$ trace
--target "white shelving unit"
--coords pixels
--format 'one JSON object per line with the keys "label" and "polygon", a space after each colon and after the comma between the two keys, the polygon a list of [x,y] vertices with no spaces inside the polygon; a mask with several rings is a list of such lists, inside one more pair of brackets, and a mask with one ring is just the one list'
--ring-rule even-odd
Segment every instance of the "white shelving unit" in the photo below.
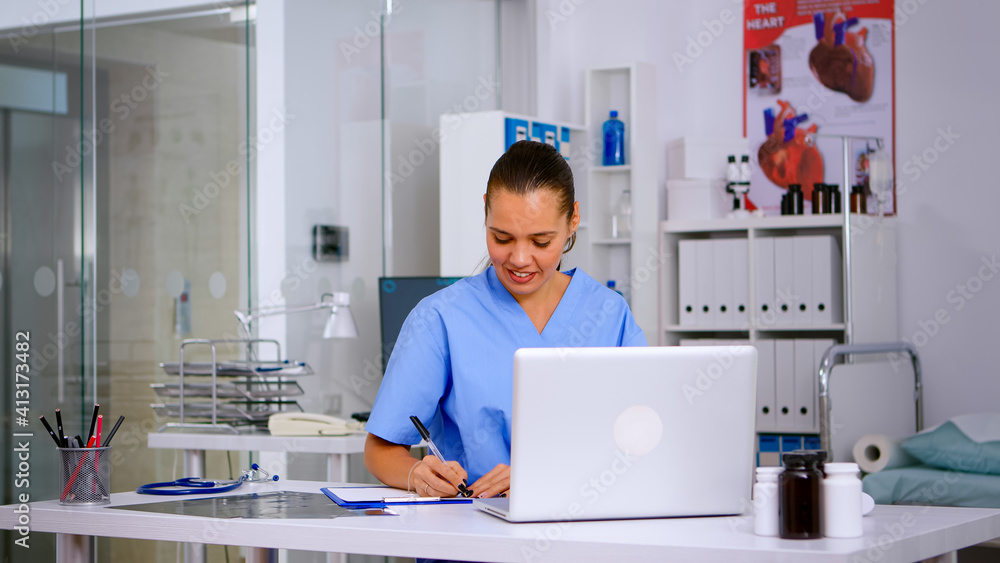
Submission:
{"label": "white shelving unit", "polygon": [[[661,345],[676,345],[680,339],[715,334],[744,338],[752,342],[769,333],[828,333],[841,343],[856,343],[894,340],[898,338],[896,292],[896,231],[895,218],[850,214],[850,227],[845,227],[842,214],[829,215],[810,215],[700,221],[661,221],[659,229],[662,266],[659,277],[661,290],[658,340]],[[784,237],[825,234],[835,237],[840,243],[845,274],[851,271],[851,280],[845,278],[840,289],[844,296],[842,322],[819,326],[774,326],[762,321],[756,298],[755,240],[761,237]],[[719,326],[683,326],[679,323],[677,242],[690,239],[727,239],[746,240],[748,272],[750,320],[739,325]],[[851,245],[842,244],[847,232],[851,233]],[[854,291],[845,291],[848,283]]]}
{"label": "white shelving unit", "polygon": [[[896,282],[896,226],[894,217],[834,214],[692,221],[664,221],[659,224],[659,251],[661,256],[658,339],[659,345],[676,345],[683,341],[743,342],[754,344],[773,340],[777,347],[775,358],[790,354],[792,343],[813,340],[817,350],[833,343],[868,343],[898,340]],[[757,240],[771,236],[775,240],[827,234],[836,241],[842,262],[840,286],[832,288],[843,308],[832,316],[838,321],[826,324],[776,325],[773,319],[774,311],[763,312],[756,285],[758,277]],[[748,284],[746,289],[748,317],[737,323],[693,326],[680,323],[681,307],[679,300],[679,243],[688,240],[718,240],[733,239],[746,255],[747,272],[732,275]],[[794,367],[797,387],[794,406],[786,404],[786,423],[782,422],[781,380],[777,380],[778,396],[772,407],[762,396],[773,396],[766,378],[758,377],[759,388],[764,385],[758,399],[758,432],[818,433],[818,410],[815,404],[815,371],[819,362],[811,359],[804,362],[797,360]],[[764,370],[766,362],[762,353],[759,370]]]}
{"label": "white shelving unit", "polygon": [[[566,258],[567,267],[580,267],[600,283],[613,279],[629,300],[633,314],[651,344],[657,342],[657,308],[656,271],[659,267],[657,249],[657,224],[663,218],[662,207],[657,188],[656,85],[655,66],[635,62],[623,65],[590,69],[586,75],[585,115],[589,166],[583,179],[576,171],[577,193],[582,215],[576,248]],[[603,125],[612,110],[616,110],[625,127],[625,165],[602,167],[603,143]],[[627,188],[631,191],[632,215],[629,238],[611,238],[611,216],[622,193]]]}

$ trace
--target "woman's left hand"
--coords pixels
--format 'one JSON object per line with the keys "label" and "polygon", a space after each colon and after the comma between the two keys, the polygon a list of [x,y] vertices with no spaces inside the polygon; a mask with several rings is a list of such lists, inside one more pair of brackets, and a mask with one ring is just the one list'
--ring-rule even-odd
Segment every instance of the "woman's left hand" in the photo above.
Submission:
{"label": "woman's left hand", "polygon": [[510,481],[510,466],[503,464],[499,464],[490,471],[468,487],[474,491],[474,497],[483,498],[499,496],[502,492],[505,496],[509,495]]}

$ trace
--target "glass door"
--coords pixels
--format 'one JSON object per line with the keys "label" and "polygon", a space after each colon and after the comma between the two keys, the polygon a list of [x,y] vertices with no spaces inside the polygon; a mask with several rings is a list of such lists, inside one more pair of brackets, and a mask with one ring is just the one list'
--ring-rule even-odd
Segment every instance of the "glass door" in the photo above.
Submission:
{"label": "glass door", "polygon": [[[174,452],[147,449],[147,434],[169,420],[153,405],[171,402],[155,389],[173,384],[158,364],[175,360],[183,338],[222,338],[235,330],[233,311],[248,303],[250,262],[249,209],[257,143],[252,120],[254,12],[250,2],[219,2],[206,9],[97,17],[95,0],[79,1],[79,20],[51,24],[15,41],[0,40],[0,361],[12,374],[0,391],[6,432],[0,432],[0,475],[4,505],[27,493],[32,501],[59,498],[59,475],[55,445],[37,418],[42,414],[55,427],[55,410],[60,409],[66,435],[87,435],[95,402],[105,417],[105,433],[122,414],[126,418],[114,438],[111,490],[120,491],[173,476]],[[177,544],[103,539],[95,544],[97,560],[175,561]],[[30,552],[14,545],[18,533],[5,532],[0,557],[14,561],[47,561],[55,559],[55,536],[32,533]],[[18,446],[30,448],[30,479],[18,480]],[[229,474],[229,459],[209,456],[208,470],[219,476]],[[14,365],[21,357],[29,367],[18,388]],[[222,548],[209,547],[208,560],[225,559]]]}
{"label": "glass door", "polygon": [[[59,459],[53,441],[38,419],[43,415],[55,429],[58,408],[66,436],[87,434],[91,405],[107,396],[97,389],[86,346],[91,328],[86,296],[87,274],[85,252],[87,202],[94,190],[95,176],[90,169],[93,147],[81,146],[81,132],[89,119],[81,109],[84,70],[80,48],[79,24],[74,31],[60,35],[51,30],[40,32],[22,42],[0,42],[0,262],[0,362],[10,374],[0,392],[5,422],[11,431],[0,433],[0,478],[5,482],[3,503],[59,497]],[[31,560],[54,559],[54,538],[50,535],[31,535]],[[6,531],[3,554],[15,561],[27,551],[13,543],[21,535]],[[70,40],[76,47],[63,49]]]}

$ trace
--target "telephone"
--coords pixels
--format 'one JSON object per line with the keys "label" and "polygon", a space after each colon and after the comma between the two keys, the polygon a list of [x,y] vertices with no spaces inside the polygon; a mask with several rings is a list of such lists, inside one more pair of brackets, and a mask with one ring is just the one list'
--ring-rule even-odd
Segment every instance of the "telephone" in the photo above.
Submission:
{"label": "telephone", "polygon": [[364,423],[348,421],[335,417],[321,414],[297,412],[282,412],[273,414],[269,417],[268,428],[272,436],[343,436],[364,431]]}

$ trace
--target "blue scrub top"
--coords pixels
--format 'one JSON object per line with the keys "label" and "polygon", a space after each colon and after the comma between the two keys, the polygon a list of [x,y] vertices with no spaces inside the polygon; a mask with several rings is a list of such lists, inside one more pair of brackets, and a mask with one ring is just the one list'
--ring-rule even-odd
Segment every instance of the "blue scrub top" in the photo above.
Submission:
{"label": "blue scrub top", "polygon": [[622,296],[602,285],[580,270],[568,270],[571,281],[541,335],[491,267],[480,274],[459,281],[423,299],[406,318],[391,355],[366,430],[390,442],[407,445],[420,443],[420,436],[408,417],[414,414],[427,426],[434,441],[448,461],[457,460],[468,473],[470,485],[498,464],[510,464],[513,354],[520,347],[646,346],[647,342]]}

